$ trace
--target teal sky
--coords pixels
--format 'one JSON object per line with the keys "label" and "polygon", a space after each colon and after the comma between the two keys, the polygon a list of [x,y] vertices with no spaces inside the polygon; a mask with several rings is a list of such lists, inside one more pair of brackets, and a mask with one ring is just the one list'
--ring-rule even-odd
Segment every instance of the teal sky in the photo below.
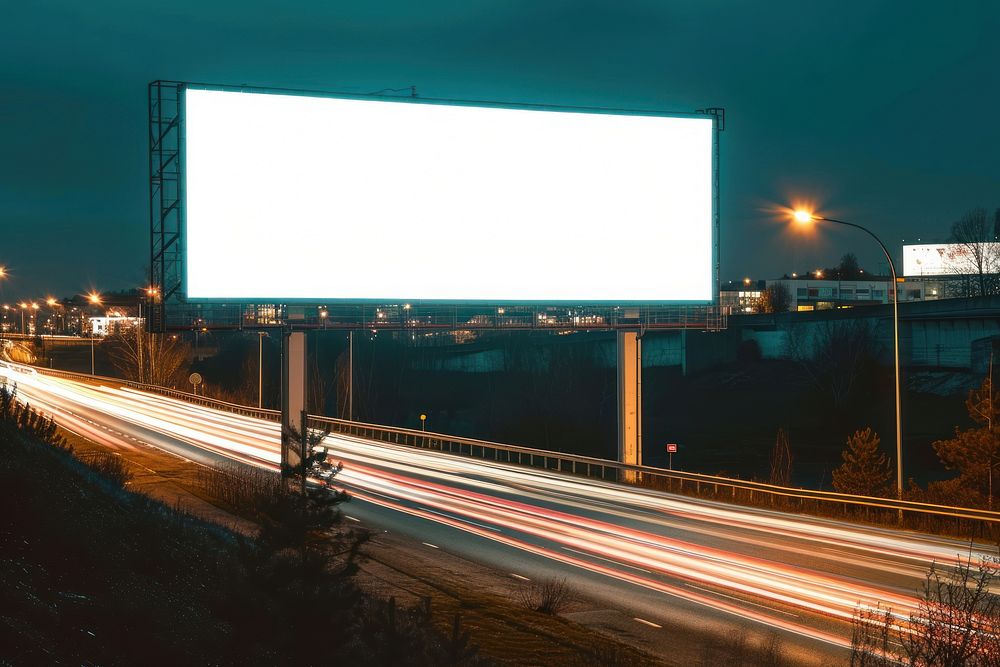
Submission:
{"label": "teal sky", "polygon": [[0,285],[2,299],[125,288],[140,283],[148,258],[146,83],[157,78],[359,92],[416,85],[421,96],[674,110],[721,106],[727,109],[727,128],[722,137],[722,278],[763,277],[835,263],[843,251],[854,250],[866,267],[879,268],[878,249],[849,230],[832,230],[811,239],[792,237],[767,209],[800,195],[818,202],[825,212],[870,226],[897,250],[902,240],[943,240],[952,221],[970,207],[1000,208],[1000,3],[984,0],[937,2],[889,0],[490,1],[240,2],[116,0],[26,0],[7,4],[0,19],[0,264],[9,266],[13,277]]}

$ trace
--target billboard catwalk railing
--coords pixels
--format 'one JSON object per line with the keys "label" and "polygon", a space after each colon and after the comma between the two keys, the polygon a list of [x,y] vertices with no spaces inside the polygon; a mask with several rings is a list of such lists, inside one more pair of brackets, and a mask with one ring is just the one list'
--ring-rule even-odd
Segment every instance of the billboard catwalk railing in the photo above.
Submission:
{"label": "billboard catwalk railing", "polygon": [[727,328],[730,306],[678,306],[674,305],[606,306],[458,305],[423,305],[417,304],[308,306],[216,304],[176,304],[167,312],[167,328],[172,330],[261,328],[293,325],[298,328],[346,330],[442,331],[607,330],[634,329],[684,329],[717,331]]}

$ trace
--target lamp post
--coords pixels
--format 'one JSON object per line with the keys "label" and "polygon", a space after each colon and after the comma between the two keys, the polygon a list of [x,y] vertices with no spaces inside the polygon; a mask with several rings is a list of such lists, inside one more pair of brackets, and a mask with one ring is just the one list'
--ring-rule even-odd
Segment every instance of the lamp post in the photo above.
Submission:
{"label": "lamp post", "polygon": [[259,343],[258,368],[259,372],[258,401],[258,409],[262,408],[262,344],[263,338],[268,336],[268,333],[264,331],[258,331]]}
{"label": "lamp post", "polygon": [[[90,334],[91,360],[91,375],[95,375],[95,358],[94,337],[95,335],[93,323],[92,322]],[[88,294],[88,301],[93,305],[99,306],[102,302],[100,294],[96,292],[92,292]]]}
{"label": "lamp post", "polygon": [[[4,312],[3,317],[3,322],[0,326],[0,339],[1,341],[5,334],[7,316],[10,306],[4,303],[3,308]],[[0,266],[0,280],[4,280],[7,276],[7,272],[5,266]]]}
{"label": "lamp post", "polygon": [[353,330],[349,330],[348,333],[348,404],[348,421],[353,421],[353,394],[354,390],[353,373]]}
{"label": "lamp post", "polygon": [[803,210],[795,210],[793,216],[795,221],[802,224],[821,221],[844,225],[863,231],[876,241],[886,257],[892,277],[891,289],[893,298],[893,335],[895,390],[895,424],[896,446],[896,477],[897,497],[902,499],[903,487],[902,442],[901,433],[901,397],[899,347],[899,330],[897,276],[893,260],[885,245],[872,231],[858,224],[817,215],[809,211]]}
{"label": "lamp post", "polygon": [[[150,305],[159,293],[158,287],[151,285],[138,291],[137,308],[138,320],[135,324],[137,349],[137,363],[139,382],[153,383],[153,358],[152,349],[146,349],[146,360],[143,354],[143,342],[149,329],[143,318],[143,303],[147,303],[147,319],[151,310]],[[152,348],[152,339],[149,338],[149,348]],[[148,373],[144,367],[149,364]]]}

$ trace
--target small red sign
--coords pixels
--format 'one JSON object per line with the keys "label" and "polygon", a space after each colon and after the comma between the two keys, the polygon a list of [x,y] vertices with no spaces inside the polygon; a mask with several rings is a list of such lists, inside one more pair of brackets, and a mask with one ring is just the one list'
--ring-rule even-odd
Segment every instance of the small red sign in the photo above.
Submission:
{"label": "small red sign", "polygon": [[670,443],[666,445],[666,449],[667,453],[676,453],[678,450],[678,445],[675,443]]}

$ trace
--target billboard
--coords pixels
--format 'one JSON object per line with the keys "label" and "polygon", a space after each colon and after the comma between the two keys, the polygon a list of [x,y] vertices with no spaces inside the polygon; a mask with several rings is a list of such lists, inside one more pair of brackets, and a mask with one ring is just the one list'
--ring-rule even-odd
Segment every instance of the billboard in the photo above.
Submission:
{"label": "billboard", "polygon": [[711,303],[715,292],[714,120],[710,117],[607,112],[235,91],[187,86],[183,103],[184,224],[184,290],[189,300],[451,303]]}
{"label": "billboard", "polygon": [[[997,270],[990,265],[995,263],[993,258],[1000,258],[1000,243],[966,244],[920,244],[903,246],[903,273],[906,277],[959,275],[966,274],[977,274],[981,263],[985,272],[990,273]],[[974,255],[977,251],[983,254],[978,262]]]}

